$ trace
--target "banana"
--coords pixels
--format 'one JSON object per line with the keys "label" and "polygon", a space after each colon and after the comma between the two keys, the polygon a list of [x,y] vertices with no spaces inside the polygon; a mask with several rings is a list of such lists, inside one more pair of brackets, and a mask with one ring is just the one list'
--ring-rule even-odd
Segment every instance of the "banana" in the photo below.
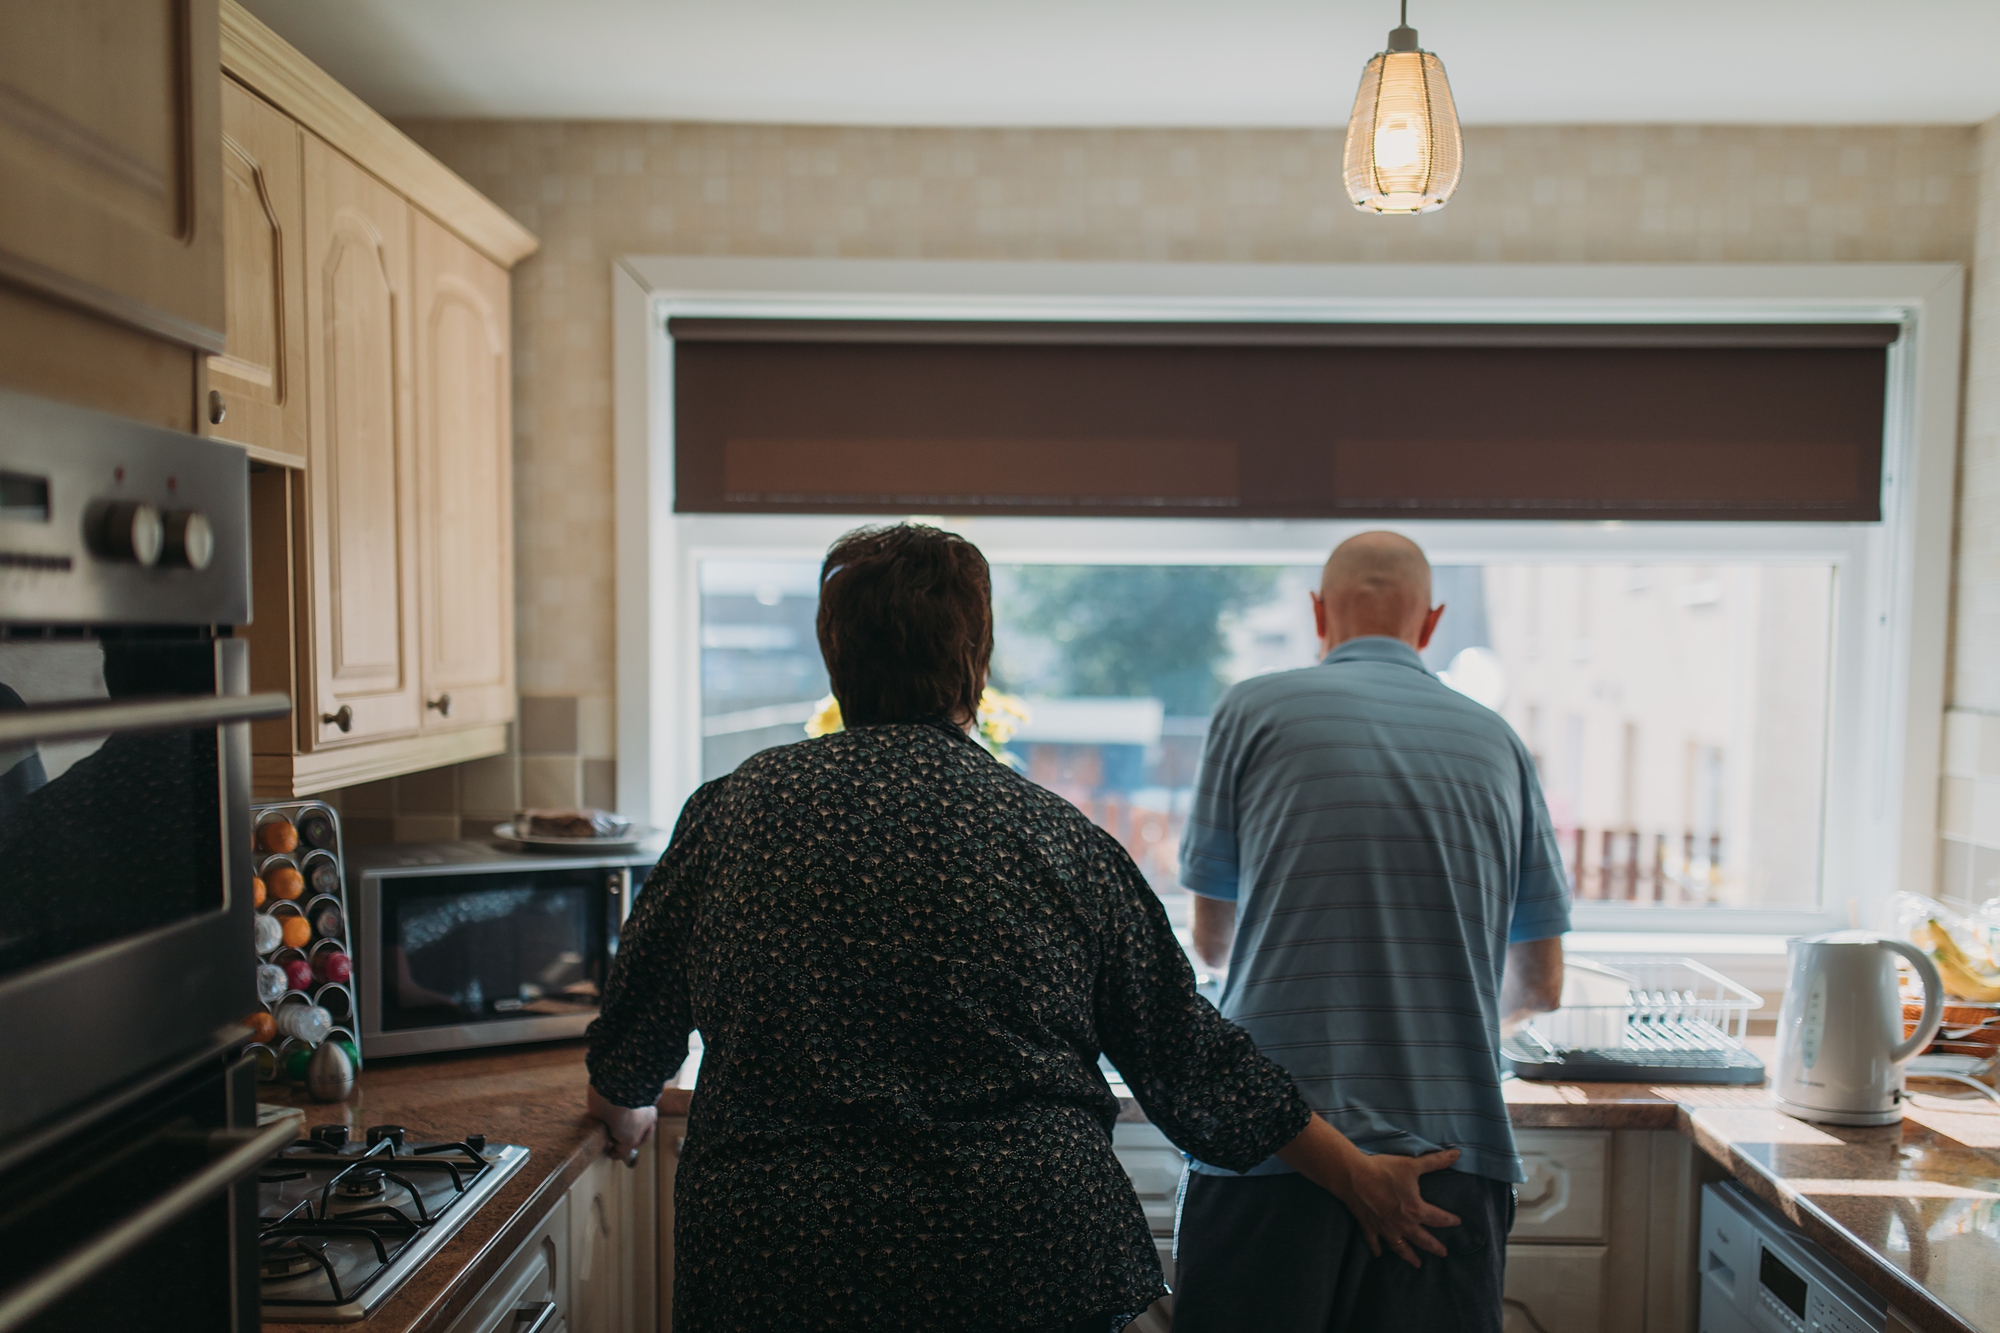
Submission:
{"label": "banana", "polygon": [[1955,998],[1983,1002],[2000,1002],[2000,976],[1978,970],[1957,943],[1935,919],[1926,921],[1913,932],[1916,943],[1928,950],[1937,966],[1945,990]]}

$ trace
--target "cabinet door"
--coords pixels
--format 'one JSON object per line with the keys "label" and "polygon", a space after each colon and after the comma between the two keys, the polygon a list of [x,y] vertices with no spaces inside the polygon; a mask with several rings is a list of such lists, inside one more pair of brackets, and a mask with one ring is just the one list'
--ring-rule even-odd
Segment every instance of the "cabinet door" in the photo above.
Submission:
{"label": "cabinet door", "polygon": [[1611,1135],[1605,1130],[1517,1130],[1517,1150],[1523,1162],[1527,1178],[1517,1189],[1517,1214],[1510,1238],[1512,1242],[1607,1242],[1607,1192]]}
{"label": "cabinet door", "polygon": [[303,140],[306,258],[306,336],[309,414],[307,543],[311,593],[311,670],[300,674],[311,692],[301,713],[301,743],[307,750],[417,731],[420,713],[412,443],[410,425],[410,216],[406,202],[310,133]]}
{"label": "cabinet door", "polygon": [[1503,1333],[1598,1333],[1603,1327],[1604,1271],[1608,1252],[1601,1246],[1540,1245],[1508,1246],[1504,1293]]}
{"label": "cabinet door", "polygon": [[1,276],[181,344],[214,352],[222,348],[223,300],[216,72],[220,67],[217,0],[0,0],[0,267]]}
{"label": "cabinet door", "polygon": [[222,82],[222,157],[226,314],[226,351],[209,359],[209,402],[202,405],[206,434],[248,446],[254,457],[298,467],[305,465],[309,424],[306,407],[302,151],[300,130],[291,119],[225,76]]}
{"label": "cabinet door", "polygon": [[572,1268],[567,1321],[573,1333],[620,1333],[627,1326],[624,1308],[626,1256],[622,1242],[627,1238],[626,1215],[629,1209],[629,1169],[607,1157],[599,1157],[569,1190]]}
{"label": "cabinet door", "polygon": [[414,213],[417,509],[420,630],[424,708],[421,725],[431,730],[507,721],[514,715],[511,445],[507,273],[424,214]]}

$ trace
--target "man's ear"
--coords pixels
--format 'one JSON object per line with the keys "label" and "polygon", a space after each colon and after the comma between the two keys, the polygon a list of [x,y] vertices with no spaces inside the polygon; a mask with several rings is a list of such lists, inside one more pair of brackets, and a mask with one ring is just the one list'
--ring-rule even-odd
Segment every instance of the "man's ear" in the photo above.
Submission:
{"label": "man's ear", "polygon": [[1429,611],[1421,627],[1416,646],[1420,652],[1427,647],[1446,608],[1444,604],[1440,604]]}
{"label": "man's ear", "polygon": [[1327,635],[1327,611],[1326,604],[1318,593],[1309,591],[1309,596],[1312,605],[1315,630],[1321,642],[1325,642]]}

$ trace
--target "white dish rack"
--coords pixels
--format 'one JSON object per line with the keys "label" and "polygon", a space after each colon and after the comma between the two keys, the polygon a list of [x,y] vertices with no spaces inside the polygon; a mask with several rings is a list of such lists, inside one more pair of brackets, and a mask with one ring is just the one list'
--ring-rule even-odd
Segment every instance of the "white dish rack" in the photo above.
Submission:
{"label": "white dish rack", "polygon": [[1763,1006],[1761,997],[1691,958],[1666,955],[1602,954],[1568,958],[1562,1008],[1533,1018],[1516,1036],[1552,1055],[1581,1050],[1620,1050],[1667,1053],[1742,1049],[1750,1012]]}

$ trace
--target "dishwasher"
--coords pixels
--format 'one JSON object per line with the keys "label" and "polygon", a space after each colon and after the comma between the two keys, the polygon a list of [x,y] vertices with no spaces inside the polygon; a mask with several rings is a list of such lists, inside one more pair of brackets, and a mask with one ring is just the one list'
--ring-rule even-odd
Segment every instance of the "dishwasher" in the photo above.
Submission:
{"label": "dishwasher", "polygon": [[1733,1183],[1705,1185],[1702,1192],[1700,1244],[1700,1333],[1881,1333],[1887,1326],[1886,1302],[1857,1284],[1822,1248],[1799,1232],[1790,1222]]}

